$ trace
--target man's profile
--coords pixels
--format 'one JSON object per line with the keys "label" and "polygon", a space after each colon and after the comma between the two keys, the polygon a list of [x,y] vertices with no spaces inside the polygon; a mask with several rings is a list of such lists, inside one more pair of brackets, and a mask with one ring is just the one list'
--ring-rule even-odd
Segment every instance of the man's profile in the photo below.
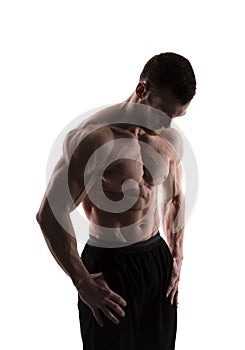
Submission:
{"label": "man's profile", "polygon": [[[183,142],[178,132],[171,127],[171,119],[184,115],[196,91],[196,82],[194,72],[189,61],[179,54],[167,52],[152,57],[145,65],[134,93],[125,102],[103,109],[88,118],[67,134],[63,146],[63,154],[55,167],[36,217],[48,246],[54,258],[71,279],[78,292],[78,304],[79,318],[84,350],[142,350],[150,348],[154,350],[172,350],[175,346],[177,323],[178,287],[183,257],[184,213],[184,195],[182,189],[182,172],[181,160],[183,153]],[[80,203],[90,223],[88,234],[89,238],[80,257],[77,250],[77,241],[71,221],[70,214]],[[160,187],[162,194],[161,210],[163,227],[166,241],[161,237],[159,230],[161,223],[158,212],[157,193]]]}

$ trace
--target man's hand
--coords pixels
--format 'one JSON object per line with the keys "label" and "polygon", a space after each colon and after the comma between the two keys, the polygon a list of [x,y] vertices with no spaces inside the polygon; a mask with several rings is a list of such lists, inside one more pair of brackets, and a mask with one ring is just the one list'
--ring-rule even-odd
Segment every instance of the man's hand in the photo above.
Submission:
{"label": "man's hand", "polygon": [[118,324],[119,320],[112,314],[108,306],[114,311],[121,316],[124,317],[125,313],[119,305],[126,306],[126,301],[119,295],[111,290],[105,280],[102,272],[99,273],[91,274],[82,281],[77,288],[79,293],[80,298],[89,306],[96,320],[101,327],[103,326],[103,321],[102,321],[99,309],[110,319],[113,323]]}
{"label": "man's hand", "polygon": [[180,276],[181,267],[182,263],[182,259],[180,258],[174,258],[173,261],[173,265],[172,274],[171,278],[170,283],[167,289],[166,297],[169,297],[170,295],[170,303],[173,304],[173,301],[175,305],[178,309],[178,287]]}

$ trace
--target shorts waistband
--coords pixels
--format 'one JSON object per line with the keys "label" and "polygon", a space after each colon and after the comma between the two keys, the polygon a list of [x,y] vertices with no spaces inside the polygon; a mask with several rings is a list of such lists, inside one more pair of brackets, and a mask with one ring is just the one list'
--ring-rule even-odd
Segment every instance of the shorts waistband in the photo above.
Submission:
{"label": "shorts waistband", "polygon": [[148,247],[152,247],[150,246],[155,245],[155,242],[162,240],[162,238],[159,231],[155,234],[155,235],[146,240],[137,242],[132,244],[131,244],[127,242],[113,242],[101,240],[96,238],[89,234],[89,238],[86,244],[90,247],[120,251],[129,251],[136,250],[139,248]]}

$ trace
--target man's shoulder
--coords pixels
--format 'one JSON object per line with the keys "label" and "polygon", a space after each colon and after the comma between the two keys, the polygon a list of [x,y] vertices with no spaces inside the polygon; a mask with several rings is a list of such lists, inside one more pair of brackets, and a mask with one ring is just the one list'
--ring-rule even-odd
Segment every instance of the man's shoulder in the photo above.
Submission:
{"label": "man's shoulder", "polygon": [[166,140],[175,154],[179,158],[181,159],[183,155],[184,149],[184,144],[183,139],[181,135],[175,128],[169,127],[170,128],[165,128],[161,130],[160,135],[162,137]]}
{"label": "man's shoulder", "polygon": [[111,115],[104,110],[100,112],[93,115],[86,119],[75,128],[69,131],[65,137],[63,145],[63,151],[66,157],[70,158],[75,152],[79,154],[81,152],[93,152],[99,147],[109,141],[113,139],[113,134],[110,125],[113,123],[106,117]]}

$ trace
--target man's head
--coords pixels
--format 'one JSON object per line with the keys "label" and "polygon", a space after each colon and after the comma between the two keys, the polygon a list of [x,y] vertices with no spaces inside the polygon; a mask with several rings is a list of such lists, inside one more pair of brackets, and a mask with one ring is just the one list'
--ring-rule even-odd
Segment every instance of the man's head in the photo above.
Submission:
{"label": "man's head", "polygon": [[146,104],[159,109],[166,113],[173,118],[179,116],[184,115],[196,91],[196,81],[194,72],[190,63],[187,59],[180,55],[168,52],[167,53],[163,53],[154,56],[146,63],[140,76],[140,81],[135,91],[140,103]]}

